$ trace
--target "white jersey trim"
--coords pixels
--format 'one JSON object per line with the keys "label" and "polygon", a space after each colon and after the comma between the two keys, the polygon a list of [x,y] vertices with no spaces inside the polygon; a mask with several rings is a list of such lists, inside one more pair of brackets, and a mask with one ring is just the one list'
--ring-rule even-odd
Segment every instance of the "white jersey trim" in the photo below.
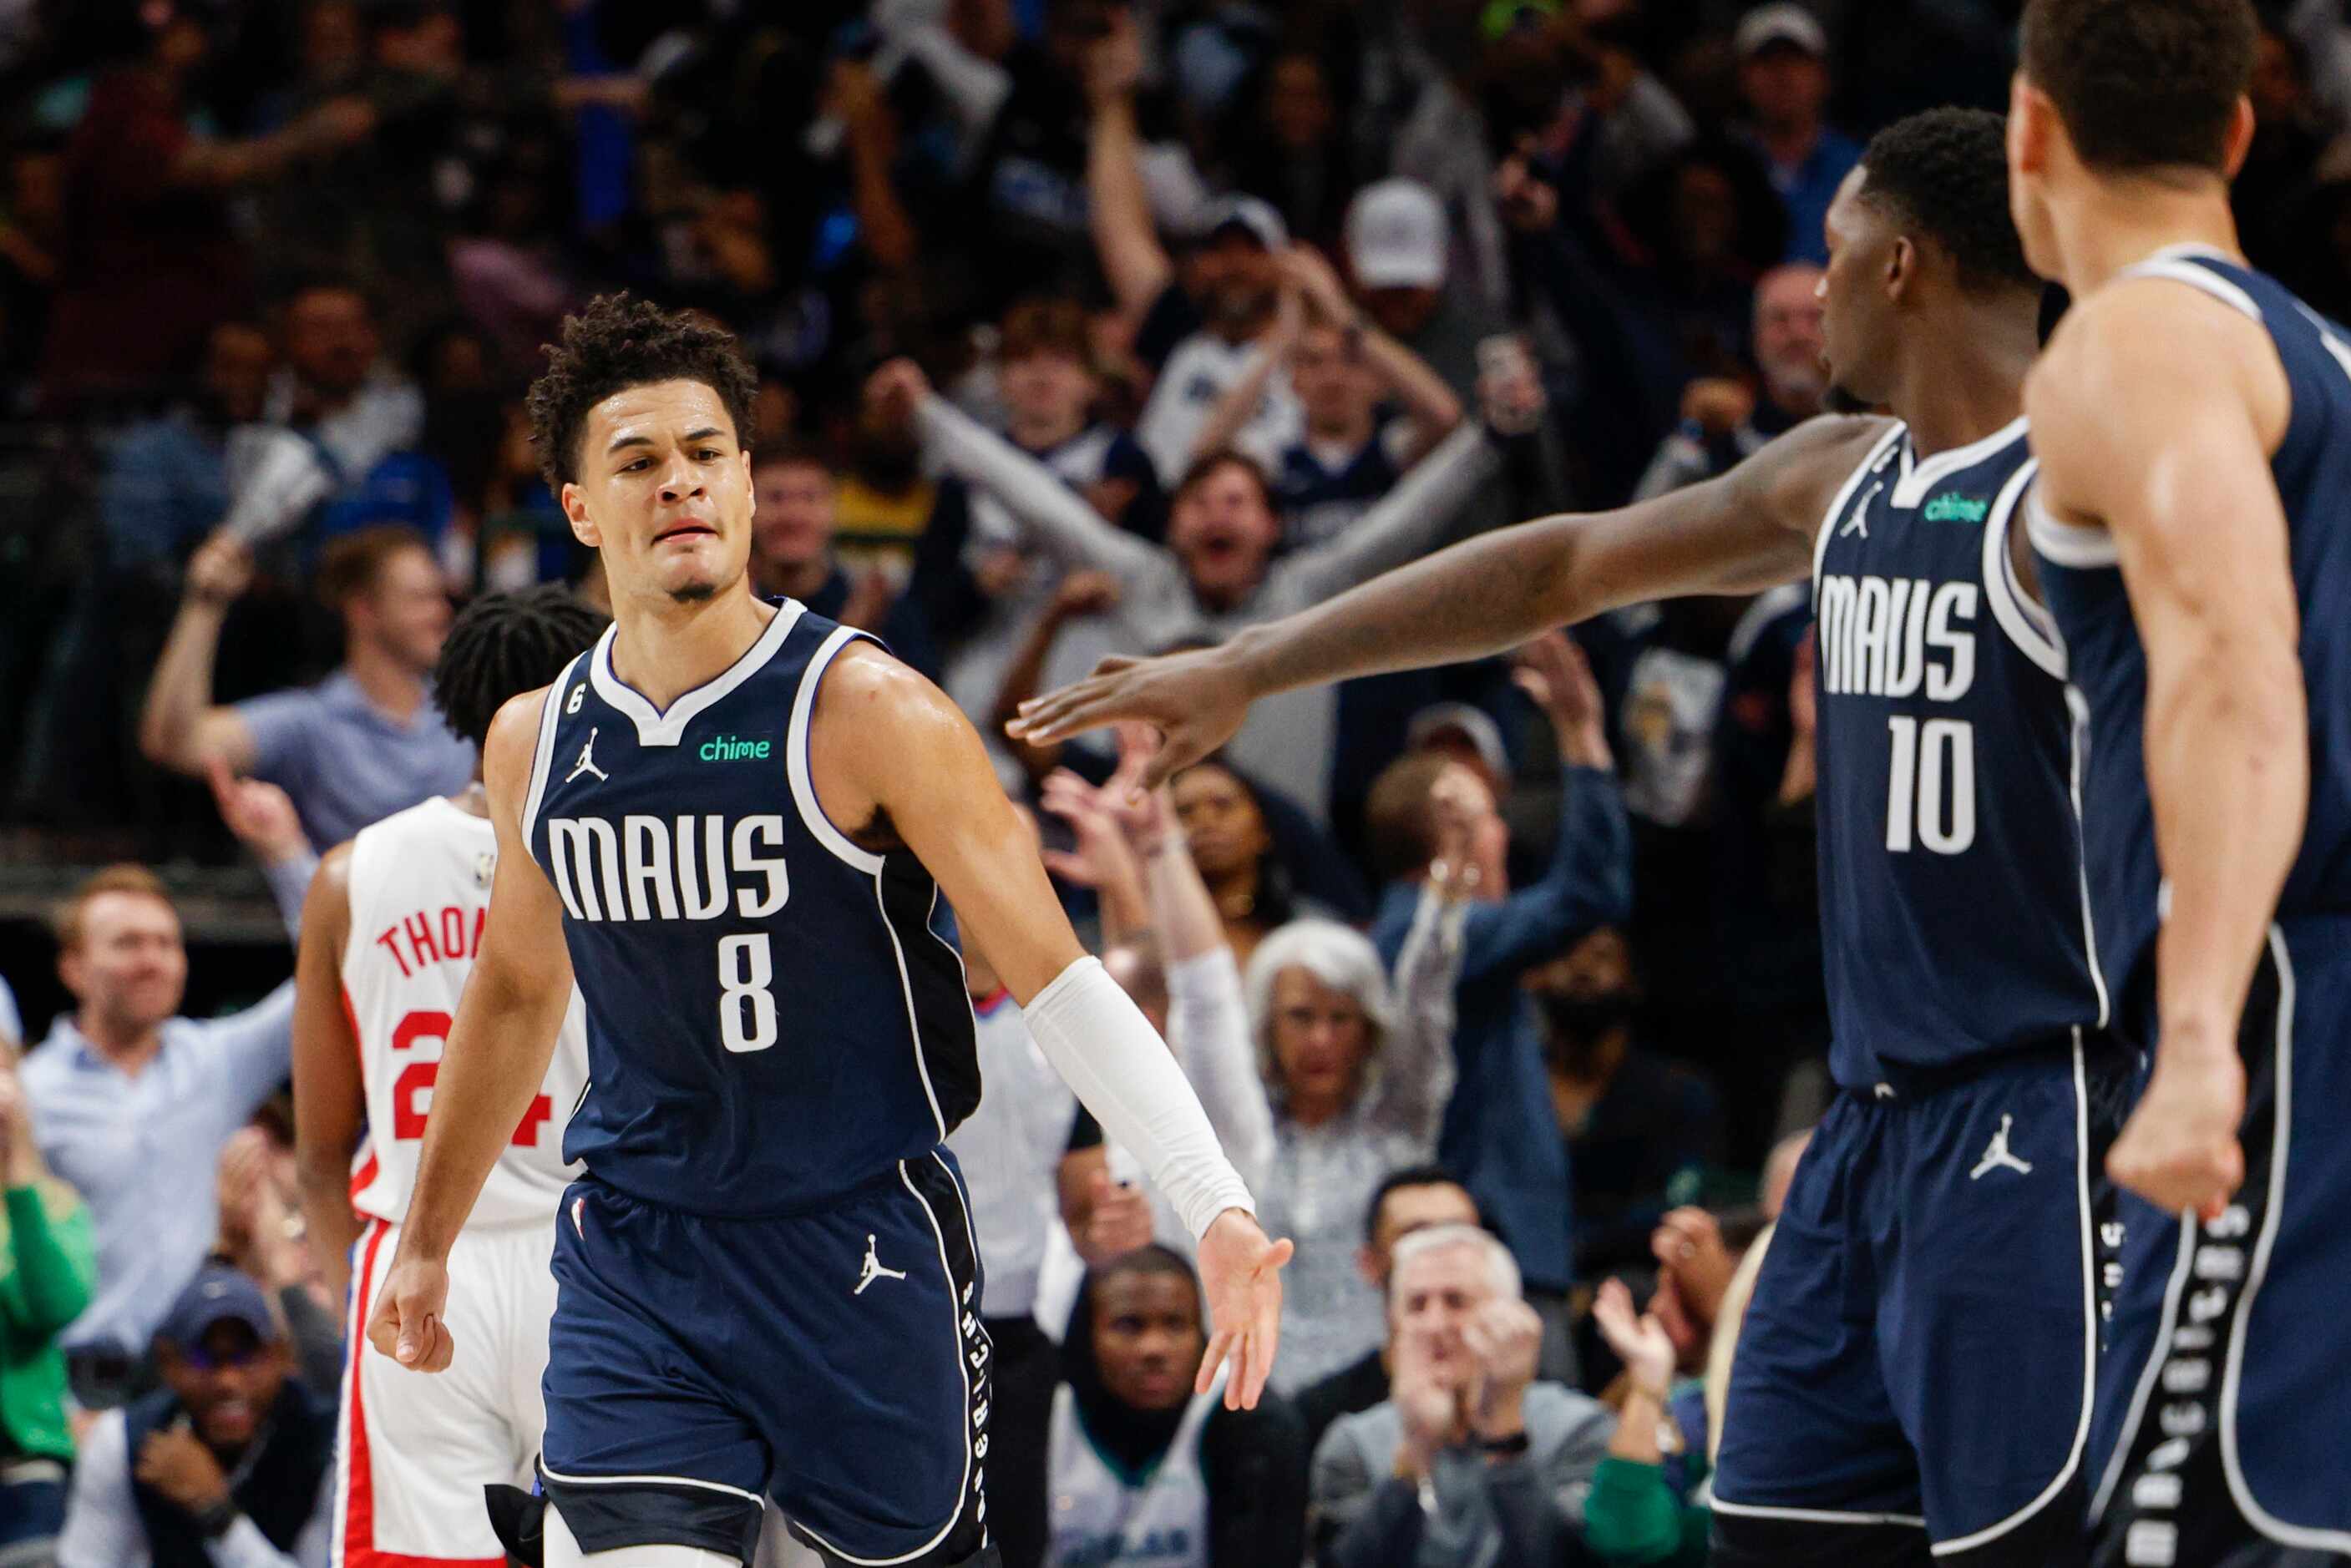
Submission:
{"label": "white jersey trim", "polygon": [[2099,1347],[2095,1221],[2090,1199],[2089,1110],[2085,1049],[2080,1027],[2073,1029],[2074,1081],[2076,1097],[2077,1186],[2082,1244],[2085,1339],[2085,1364],[2076,1434],[2064,1466],[2032,1502],[2000,1522],[1964,1537],[1930,1543],[1930,1556],[1941,1557],[1970,1551],[2004,1536],[2042,1511],[2064,1491],[2081,1465],[2091,1429]]}
{"label": "white jersey trim", "polygon": [[2091,719],[2086,698],[2077,687],[2068,684],[2064,692],[2069,720],[2069,794],[2076,823],[2077,843],[2077,872],[2086,960],[2099,1004],[2096,1026],[2104,1030],[2111,1021],[2111,1001],[2100,961],[2086,864],[2086,837],[2083,784]]}
{"label": "white jersey trim", "polygon": [[866,634],[844,625],[830,634],[812,657],[801,677],[790,713],[785,746],[788,781],[801,820],[812,836],[839,859],[862,872],[878,877],[885,859],[852,842],[825,814],[813,787],[810,760],[810,722],[814,702],[826,670],[843,648]]}
{"label": "white jersey trim", "polygon": [[2042,556],[2055,565],[2079,571],[2118,567],[2120,553],[2110,531],[2062,522],[2050,513],[2036,487],[2025,499],[2024,507],[2029,541]]}
{"label": "white jersey trim", "polygon": [[2205,246],[2189,245],[2167,248],[2117,274],[2118,278],[2147,277],[2172,281],[2202,291],[2260,323],[2266,320],[2259,305],[2238,285],[2206,269],[2191,265],[2189,257],[2198,256],[2226,262],[2231,260],[2223,253]]}
{"label": "white jersey trim", "polygon": [[2038,459],[2028,460],[2009,481],[1996,499],[1985,527],[1981,572],[1985,592],[1995,619],[2014,645],[2043,671],[2061,682],[2067,678],[2067,656],[2043,610],[2025,595],[2014,574],[2010,544],[2013,516],[2023,495],[2038,473]]}
{"label": "white jersey trim", "polygon": [[806,609],[798,600],[786,599],[751,646],[719,676],[678,696],[665,710],[657,709],[651,701],[621,680],[611,667],[611,653],[619,628],[617,622],[604,632],[590,653],[590,676],[601,700],[633,722],[641,747],[676,746],[692,719],[727,696],[758,671],[774,656]]}
{"label": "white jersey trim", "polygon": [[1890,503],[1899,510],[1917,507],[1935,485],[1953,473],[1980,462],[2027,436],[2027,421],[2022,414],[2004,427],[1971,443],[1914,461],[1914,448],[1905,448],[1903,472],[1894,487]]}
{"label": "white jersey trim", "polygon": [[530,775],[520,820],[520,826],[526,853],[537,859],[530,846],[552,765],[553,737],[565,702],[569,701],[564,694],[572,684],[585,652],[568,661],[556,680],[548,687],[542,698],[542,709]]}
{"label": "white jersey trim", "polygon": [[1890,449],[1907,435],[1907,425],[1894,421],[1839,489],[1824,515],[1815,536],[1812,574],[1815,606],[1827,547],[1837,524],[1864,481],[1882,466]]}
{"label": "white jersey trim", "polygon": [[2351,1553],[2351,1532],[2294,1525],[2267,1511],[2254,1496],[2242,1467],[2238,1444],[2238,1406],[2244,1354],[2252,1308],[2264,1280],[2284,1210],[2293,1110],[2293,1028],[2296,1002],[2295,971],[2282,929],[2273,924],[2269,930],[2269,948],[2277,970],[2279,991],[2274,1047],[2275,1109],[2268,1202],[2243,1293],[2237,1304],[2221,1391],[2220,1429],[2222,1466],[2230,1491],[2242,1513],[2264,1536],[2283,1545],[2316,1552]]}

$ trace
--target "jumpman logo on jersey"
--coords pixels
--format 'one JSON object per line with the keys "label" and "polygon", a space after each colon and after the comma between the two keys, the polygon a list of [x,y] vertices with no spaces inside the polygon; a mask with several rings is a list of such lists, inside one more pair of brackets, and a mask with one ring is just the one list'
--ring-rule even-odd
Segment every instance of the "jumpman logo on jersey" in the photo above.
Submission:
{"label": "jumpman logo on jersey", "polygon": [[591,727],[590,734],[583,744],[578,762],[563,782],[569,784],[585,773],[591,774],[600,781],[609,782],[609,777],[595,763],[592,757],[592,749],[598,732],[597,728]]}
{"label": "jumpman logo on jersey", "polygon": [[2012,1119],[2011,1115],[2003,1114],[2000,1128],[1991,1139],[1982,1158],[1970,1173],[1970,1180],[1979,1179],[1992,1169],[2003,1168],[2012,1169],[2021,1174],[2031,1174],[2032,1164],[2017,1157],[2010,1151],[2009,1138]]}
{"label": "jumpman logo on jersey", "polygon": [[1838,538],[1857,534],[1865,539],[1868,537],[1867,520],[1867,508],[1876,494],[1885,488],[1883,481],[1877,481],[1864,495],[1838,533]]}
{"label": "jumpman logo on jersey", "polygon": [[867,1249],[860,1278],[852,1292],[852,1295],[862,1295],[864,1290],[878,1280],[886,1278],[904,1282],[907,1277],[904,1272],[887,1268],[879,1262],[876,1251],[876,1236],[869,1233]]}

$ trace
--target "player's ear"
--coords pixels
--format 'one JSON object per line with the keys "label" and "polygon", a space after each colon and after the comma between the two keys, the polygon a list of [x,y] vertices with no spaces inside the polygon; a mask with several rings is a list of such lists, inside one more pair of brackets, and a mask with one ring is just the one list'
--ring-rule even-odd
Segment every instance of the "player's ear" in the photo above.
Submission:
{"label": "player's ear", "polygon": [[1884,286],[1888,300],[1898,304],[1916,283],[1921,257],[1916,244],[1907,235],[1896,235],[1888,245],[1884,275]]}
{"label": "player's ear", "polygon": [[576,483],[567,482],[561,488],[559,499],[575,538],[589,548],[601,548],[602,542],[600,530],[589,516],[583,494]]}
{"label": "player's ear", "polygon": [[2244,165],[2255,130],[2256,115],[2249,97],[2241,94],[2235,103],[2225,147],[2223,173],[2232,182]]}
{"label": "player's ear", "polygon": [[2010,106],[2005,130],[2011,174],[2041,175],[2046,171],[2049,155],[2049,137],[2054,122],[2054,105],[2046,94],[2034,88],[2021,70],[2011,77]]}

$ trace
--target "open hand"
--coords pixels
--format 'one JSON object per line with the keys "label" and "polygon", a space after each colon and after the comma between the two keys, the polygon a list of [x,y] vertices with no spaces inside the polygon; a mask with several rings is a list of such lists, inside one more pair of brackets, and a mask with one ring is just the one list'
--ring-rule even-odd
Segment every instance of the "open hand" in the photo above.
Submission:
{"label": "open hand", "polygon": [[1208,1392],[1218,1368],[1230,1359],[1233,1370],[1225,1388],[1227,1409],[1255,1408],[1269,1376],[1279,1345],[1282,1292],[1280,1272],[1293,1255],[1294,1246],[1289,1240],[1270,1241],[1249,1213],[1235,1208],[1219,1214],[1200,1239],[1198,1259],[1212,1334],[1196,1381],[1196,1393]]}
{"label": "open hand", "polygon": [[308,853],[310,846],[290,797],[279,786],[258,779],[235,777],[225,762],[216,757],[210,760],[205,773],[221,817],[231,832],[266,865],[281,864]]}
{"label": "open hand", "polygon": [[1621,1280],[1612,1278],[1603,1284],[1593,1305],[1593,1318],[1608,1345],[1625,1365],[1636,1387],[1662,1401],[1675,1374],[1677,1357],[1672,1338],[1655,1314],[1636,1313],[1629,1290]]}
{"label": "open hand", "polygon": [[1115,656],[1102,659],[1088,679],[1022,703],[1008,732],[1032,744],[1051,744],[1122,720],[1141,721],[1158,730],[1163,743],[1141,774],[1141,787],[1153,788],[1227,742],[1245,720],[1252,692],[1228,646],[1144,659]]}

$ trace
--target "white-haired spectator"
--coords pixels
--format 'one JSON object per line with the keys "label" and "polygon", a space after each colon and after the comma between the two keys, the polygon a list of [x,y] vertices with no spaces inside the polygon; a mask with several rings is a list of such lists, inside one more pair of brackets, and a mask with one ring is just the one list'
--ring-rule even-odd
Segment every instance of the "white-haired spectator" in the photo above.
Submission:
{"label": "white-haired spectator", "polygon": [[1261,1216],[1295,1241],[1298,1251],[1285,1282],[1280,1386],[1302,1389],[1379,1345],[1384,1331],[1381,1291],[1358,1266],[1359,1218],[1387,1171],[1429,1161],[1456,1073],[1450,1049],[1452,992],[1460,959],[1460,909],[1427,902],[1399,958],[1397,988],[1393,993],[1377,950],[1360,931],[1324,919],[1293,920],[1267,937],[1251,958],[1245,984],[1253,1033],[1273,1113],[1274,1149],[1270,1169],[1257,1192]]}
{"label": "white-haired spectator", "polygon": [[1606,1449],[1615,1421],[1595,1400],[1534,1375],[1544,1326],[1522,1296],[1519,1270],[1508,1248],[1489,1232],[1466,1224],[1443,1224],[1413,1232],[1395,1243],[1389,1303],[1390,1397],[1381,1406],[1337,1419],[1321,1440],[1311,1464],[1311,1528],[1317,1562],[1326,1568],[1537,1568],[1565,1561],[1593,1477]]}

